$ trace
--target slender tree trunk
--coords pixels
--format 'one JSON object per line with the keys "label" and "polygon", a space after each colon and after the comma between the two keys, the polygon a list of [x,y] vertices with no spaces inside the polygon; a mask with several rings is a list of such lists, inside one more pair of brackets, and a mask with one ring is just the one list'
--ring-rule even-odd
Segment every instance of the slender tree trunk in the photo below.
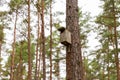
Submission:
{"label": "slender tree trunk", "polygon": [[102,80],[105,80],[105,71],[104,73],[105,69],[105,55],[106,57],[105,53],[102,54],[104,55],[103,66],[102,76]]}
{"label": "slender tree trunk", "polygon": [[42,51],[40,47],[40,50],[39,58],[38,69],[38,80],[41,80],[41,71],[40,73],[41,67],[41,59],[42,53],[41,55]]}
{"label": "slender tree trunk", "polygon": [[1,56],[2,46],[2,41],[0,41],[0,58],[1,60]]}
{"label": "slender tree trunk", "polygon": [[[107,64],[108,75],[108,79],[106,80],[110,80],[110,73],[109,62],[110,64],[109,59],[110,59],[109,56],[110,58],[109,54],[110,56],[109,51],[109,46],[108,47],[107,51],[107,55],[108,61],[107,59],[108,66]],[[108,43],[108,45],[109,45],[109,41]],[[109,38],[107,39],[109,40]]]}
{"label": "slender tree trunk", "polygon": [[[40,53],[39,53],[39,59],[38,59],[39,61],[38,61],[38,80],[41,80],[41,71],[40,70],[41,70],[41,59],[42,59],[42,44],[41,41],[42,39],[41,38],[42,36],[41,36],[41,31],[39,32],[39,37],[40,39],[39,40],[40,40],[39,47],[41,48],[39,50]],[[40,29],[41,30],[41,29]]]}
{"label": "slender tree trunk", "polygon": [[57,50],[57,56],[56,56],[58,60],[57,59],[56,65],[57,63],[57,80],[60,80],[60,71],[59,62],[60,64],[59,55],[59,50]]}
{"label": "slender tree trunk", "polygon": [[[2,49],[2,41],[0,41],[0,70],[1,70],[2,70],[1,57],[2,59],[1,55],[2,57],[1,53]],[[2,78],[1,73],[2,72],[0,71],[0,78]]]}
{"label": "slender tree trunk", "polygon": [[31,38],[30,34],[31,30],[30,23],[30,0],[28,0],[28,80],[32,80],[32,66],[31,53],[31,49],[30,51],[31,45]]}
{"label": "slender tree trunk", "polygon": [[[86,64],[83,64],[84,78],[86,80],[87,78],[87,69]],[[83,52],[83,57],[84,61],[89,58],[85,57],[84,53]]]}
{"label": "slender tree trunk", "polygon": [[42,52],[43,64],[43,80],[46,80],[46,68],[45,55],[46,54],[45,51],[45,41],[44,28],[44,0],[41,1],[42,9],[41,17],[42,25],[42,34],[41,32],[42,36],[41,34],[42,40]]}
{"label": "slender tree trunk", "polygon": [[66,80],[84,80],[83,76],[84,77],[83,67],[82,60],[81,48],[80,39],[80,31],[78,23],[79,19],[78,14],[78,0],[66,0],[66,27],[71,33],[71,38],[72,42],[70,46],[69,44],[67,47],[67,49],[66,53],[67,51],[66,58],[66,70],[67,74],[66,76]]}
{"label": "slender tree trunk", "polygon": [[[107,64],[107,70],[108,74],[107,75],[108,79],[106,80],[110,80],[110,66],[109,68],[110,64],[110,57],[109,59],[110,55],[110,50],[109,46],[110,40],[112,43],[112,36],[108,36],[107,42],[108,40],[107,45],[108,45],[107,48],[106,52],[107,54],[107,60],[108,58],[107,62],[108,66]],[[112,33],[111,30],[111,28],[110,30],[108,25],[108,33]]]}
{"label": "slender tree trunk", "polygon": [[39,56],[38,50],[39,48],[39,41],[40,37],[39,39],[40,35],[39,37],[40,29],[40,13],[38,11],[38,29],[37,33],[38,31],[37,38],[38,36],[37,40],[36,53],[36,62],[35,75],[35,80],[38,80],[38,68]]}
{"label": "slender tree trunk", "polygon": [[114,35],[115,47],[115,58],[116,64],[117,76],[117,80],[120,80],[119,65],[119,57],[118,54],[119,56],[118,50],[118,46],[117,33],[117,28],[116,30],[117,26],[116,23],[116,18],[115,5],[114,6],[115,1],[113,0],[113,10],[114,22]]}
{"label": "slender tree trunk", "polygon": [[50,0],[50,80],[52,80],[52,0]]}
{"label": "slender tree trunk", "polygon": [[14,27],[14,35],[13,39],[12,50],[13,50],[11,56],[11,65],[10,76],[10,80],[14,80],[14,62],[15,54],[15,50],[16,38],[16,30],[17,20],[18,14],[18,10],[16,8],[16,14]]}
{"label": "slender tree trunk", "polygon": [[20,48],[20,52],[19,59],[20,57],[19,62],[19,70],[18,68],[19,72],[18,71],[19,75],[19,80],[23,80],[23,76],[22,78],[23,74],[22,69],[23,65],[22,61],[23,62],[22,56],[23,44],[24,44],[21,40]]}
{"label": "slender tree trunk", "polygon": [[1,33],[0,40],[0,77],[2,80],[2,63],[1,65],[2,59],[2,47],[4,36],[4,27],[1,26],[0,29]]}

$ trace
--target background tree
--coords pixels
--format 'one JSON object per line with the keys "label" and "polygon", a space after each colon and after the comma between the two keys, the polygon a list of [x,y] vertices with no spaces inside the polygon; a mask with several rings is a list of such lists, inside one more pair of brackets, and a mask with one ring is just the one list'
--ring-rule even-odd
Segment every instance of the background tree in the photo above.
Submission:
{"label": "background tree", "polygon": [[41,27],[42,25],[41,31],[42,45],[42,51],[43,65],[43,80],[46,80],[46,68],[45,55],[46,54],[45,49],[45,37],[44,33],[45,35],[44,28],[44,4],[45,4],[44,0],[41,1],[41,7],[42,5],[41,10],[42,10],[41,15],[41,19],[42,23]]}
{"label": "background tree", "polygon": [[0,76],[2,79],[1,75],[2,69],[2,63],[1,65],[2,59],[2,45],[4,42],[4,30],[3,32],[4,28],[3,25],[0,25]]}
{"label": "background tree", "polygon": [[52,80],[52,0],[50,0],[50,80]]}
{"label": "background tree", "polygon": [[[104,2],[103,7],[103,12],[98,18],[97,16],[97,21],[96,21],[99,25],[99,27],[97,29],[99,30],[98,35],[100,39],[99,40],[100,44],[101,42],[101,48],[98,50],[97,51],[98,54],[96,56],[99,60],[99,64],[100,64],[104,65],[99,67],[102,67],[103,70],[101,75],[105,76],[103,78],[106,80],[108,77],[108,80],[110,80],[114,78],[115,80],[115,76],[117,76],[117,80],[119,80],[119,69],[118,71],[119,67],[119,59],[118,54],[119,56],[118,52],[119,53],[118,41],[119,37],[118,36],[118,32],[117,28],[119,25],[118,19],[119,5],[116,3],[119,3],[119,1],[113,0],[110,0],[106,1],[102,1]],[[114,69],[116,65],[116,73],[112,70],[114,66]],[[107,74],[103,72],[106,70],[107,72]],[[114,76],[113,74],[112,76],[111,73],[115,73]],[[102,53],[104,55],[99,55]],[[103,64],[108,64],[107,66]],[[101,59],[102,57],[102,61],[101,63]],[[112,66],[110,65],[111,63],[112,65]]]}
{"label": "background tree", "polygon": [[11,9],[12,10],[9,12],[14,12],[14,10],[16,15],[15,18],[14,29],[14,33],[12,34],[14,34],[12,48],[13,50],[11,54],[12,59],[11,60],[11,67],[10,80],[14,80],[14,60],[15,50],[16,36],[16,28],[17,24],[18,12],[18,8],[20,8],[20,4],[22,3],[22,0],[13,0],[15,1],[11,0],[9,5]]}
{"label": "background tree", "polygon": [[31,22],[30,19],[31,21],[30,16],[30,6],[31,0],[28,0],[28,80],[32,80],[32,65],[31,52],[31,48],[30,50],[31,44],[31,29],[30,22]]}

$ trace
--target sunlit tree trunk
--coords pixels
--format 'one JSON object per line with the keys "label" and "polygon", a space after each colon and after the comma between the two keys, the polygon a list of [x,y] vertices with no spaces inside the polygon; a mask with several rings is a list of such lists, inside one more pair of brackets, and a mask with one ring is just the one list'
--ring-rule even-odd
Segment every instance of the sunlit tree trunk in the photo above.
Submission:
{"label": "sunlit tree trunk", "polygon": [[[111,35],[110,36],[109,35],[107,39],[108,43],[107,41],[107,47],[106,51],[107,55],[107,65],[108,63],[107,68],[107,73],[108,71],[107,76],[107,80],[110,80],[110,50],[109,45],[111,40],[111,44],[113,40],[113,39]],[[112,31],[112,27],[110,26],[108,26],[108,33],[112,33],[111,29]]]}
{"label": "sunlit tree trunk", "polygon": [[59,54],[60,52],[58,48],[57,52],[57,56],[56,56],[58,60],[57,61],[56,63],[57,67],[56,65],[57,72],[56,70],[57,74],[56,72],[57,78],[57,80],[60,80],[60,65],[59,67],[60,62],[59,58],[60,58]]}
{"label": "sunlit tree trunk", "polygon": [[78,14],[78,0],[66,0],[66,27],[71,33],[71,38],[72,42],[70,46],[69,44],[67,47],[66,60],[66,72],[67,72],[66,76],[66,80],[85,80],[83,79],[84,75],[82,61],[81,49],[80,38],[80,31],[78,23],[79,19]]}
{"label": "sunlit tree trunk", "polygon": [[[41,59],[42,54],[42,50],[40,46],[40,51],[38,52],[40,52],[39,56],[38,69],[38,80],[41,80],[41,61],[42,57]],[[41,44],[40,43],[40,45],[41,45]]]}
{"label": "sunlit tree trunk", "polygon": [[[2,45],[2,41],[0,41],[0,71],[1,69],[2,71],[2,67],[1,60],[2,62],[1,58],[3,57],[1,57]],[[1,71],[0,72],[0,79],[1,77]]]}
{"label": "sunlit tree trunk", "polygon": [[46,68],[45,55],[46,54],[45,51],[45,41],[44,28],[44,0],[41,1],[42,11],[41,15],[42,27],[41,29],[42,33],[41,31],[42,44],[42,52],[43,64],[43,80],[46,80]]}
{"label": "sunlit tree trunk", "polygon": [[0,77],[2,80],[2,66],[1,61],[2,63],[2,45],[4,42],[4,29],[3,25],[0,25]]}
{"label": "sunlit tree trunk", "polygon": [[105,71],[104,73],[105,69],[105,59],[106,53],[103,53],[104,60],[103,61],[103,65],[102,76],[102,80],[105,80]]}
{"label": "sunlit tree trunk", "polygon": [[31,33],[30,35],[31,30],[30,23],[30,0],[28,0],[28,80],[32,80],[32,66],[31,53],[31,48],[30,50],[31,46],[31,35],[30,37]]}
{"label": "sunlit tree trunk", "polygon": [[[107,64],[107,69],[108,75],[107,73],[108,79],[106,80],[110,80],[110,69],[109,66],[110,62],[109,58],[110,60],[109,56],[110,58],[109,54],[110,56],[109,45],[109,41],[108,43],[107,54],[107,60],[108,58],[107,62],[108,66]],[[108,36],[108,41],[110,40]]]}
{"label": "sunlit tree trunk", "polygon": [[52,0],[50,0],[50,80],[52,80]]}
{"label": "sunlit tree trunk", "polygon": [[40,38],[42,38],[41,34],[41,30],[40,28],[39,35],[39,53],[38,57],[39,55],[38,61],[39,59],[38,64],[38,80],[41,80],[41,66],[42,54],[42,42],[41,44],[42,39]]}
{"label": "sunlit tree trunk", "polygon": [[117,27],[116,22],[116,18],[115,5],[114,6],[115,2],[114,0],[113,1],[113,10],[114,22],[114,35],[115,47],[115,58],[116,64],[117,76],[117,80],[120,80],[120,76],[119,67],[119,57],[118,54],[119,56],[118,50],[118,46],[117,33],[117,28],[116,30]]}
{"label": "sunlit tree trunk", "polygon": [[38,80],[38,68],[39,56],[39,43],[40,39],[39,41],[40,37],[39,39],[40,35],[39,37],[40,31],[40,12],[38,12],[38,26],[37,35],[37,39],[36,52],[36,62],[35,75],[35,80]]}
{"label": "sunlit tree trunk", "polygon": [[15,52],[16,39],[16,28],[18,15],[18,10],[16,9],[15,24],[14,25],[14,32],[13,37],[14,35],[13,39],[12,48],[11,61],[11,65],[10,76],[10,80],[14,80],[14,64]]}
{"label": "sunlit tree trunk", "polygon": [[1,56],[2,46],[2,42],[0,40],[0,58],[1,60]]}
{"label": "sunlit tree trunk", "polygon": [[23,66],[23,62],[22,55],[23,46],[23,42],[21,40],[20,47],[20,52],[19,59],[19,63],[18,74],[19,74],[18,77],[19,80],[23,80],[23,68],[22,70]]}

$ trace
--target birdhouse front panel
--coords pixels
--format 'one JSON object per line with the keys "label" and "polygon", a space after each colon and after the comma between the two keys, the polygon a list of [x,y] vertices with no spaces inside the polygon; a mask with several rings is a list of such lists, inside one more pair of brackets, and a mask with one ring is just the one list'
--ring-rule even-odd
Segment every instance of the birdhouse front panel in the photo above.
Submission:
{"label": "birdhouse front panel", "polygon": [[60,42],[65,45],[67,46],[67,45],[71,44],[71,33],[67,30],[65,30],[65,31],[61,33],[60,38]]}

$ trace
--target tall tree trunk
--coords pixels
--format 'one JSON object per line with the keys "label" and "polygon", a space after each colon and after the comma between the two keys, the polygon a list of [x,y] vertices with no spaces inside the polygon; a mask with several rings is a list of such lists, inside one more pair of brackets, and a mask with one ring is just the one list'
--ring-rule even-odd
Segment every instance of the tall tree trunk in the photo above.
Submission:
{"label": "tall tree trunk", "polygon": [[[2,66],[1,62],[2,58],[1,55],[2,57],[1,53],[2,49],[2,41],[0,41],[0,71],[1,69],[2,71]],[[1,70],[0,72],[0,78],[2,78],[1,73]]]}
{"label": "tall tree trunk", "polygon": [[[106,80],[110,80],[110,69],[109,64],[110,66],[110,62],[109,58],[110,60],[109,56],[110,58],[109,54],[110,56],[109,51],[109,47],[108,45],[107,54],[107,59],[108,57],[107,64],[108,64],[107,67],[108,75],[108,79]],[[109,46],[109,41],[108,43]],[[109,40],[109,38],[107,39]]]}
{"label": "tall tree trunk", "polygon": [[15,24],[14,25],[14,34],[13,41],[12,48],[11,61],[11,65],[10,76],[10,80],[14,80],[14,64],[15,52],[16,39],[16,28],[18,15],[18,10],[16,9]]}
{"label": "tall tree trunk", "polygon": [[82,61],[81,49],[80,38],[80,34],[78,22],[79,18],[78,17],[78,0],[66,0],[66,27],[71,33],[71,38],[72,42],[70,46],[69,44],[67,47],[66,53],[67,51],[66,58],[66,70],[67,74],[66,76],[66,80],[84,80],[83,76],[84,78],[84,75]]}
{"label": "tall tree trunk", "polygon": [[35,75],[35,80],[38,80],[38,68],[39,56],[39,50],[38,52],[39,48],[39,41],[40,37],[39,39],[40,35],[39,37],[40,29],[40,13],[38,11],[38,31],[36,32],[38,32],[37,36],[37,40],[36,53],[36,62]]}
{"label": "tall tree trunk", "polygon": [[[107,48],[106,52],[107,54],[107,65],[108,63],[107,68],[107,73],[108,71],[107,75],[108,79],[106,80],[110,80],[110,66],[109,68],[110,64],[110,50],[109,46],[110,40],[112,43],[112,39],[113,41],[111,34],[109,37],[108,35],[107,42],[108,40],[107,45],[108,45]],[[112,33],[111,30],[110,28],[109,30],[110,25],[109,27],[108,25],[108,33]]]}
{"label": "tall tree trunk", "polygon": [[113,10],[114,22],[114,35],[115,47],[115,60],[116,64],[117,76],[117,80],[120,80],[119,65],[119,57],[118,54],[119,56],[118,50],[118,46],[117,33],[117,28],[116,30],[117,27],[116,22],[116,18],[115,5],[114,6],[115,2],[114,0],[113,1]]}
{"label": "tall tree trunk", "polygon": [[22,56],[23,44],[24,44],[21,40],[20,46],[20,50],[19,61],[19,65],[18,72],[19,70],[18,74],[19,73],[18,77],[19,75],[18,79],[19,78],[18,80],[23,80],[23,69],[22,71],[23,65],[23,61]]}
{"label": "tall tree trunk", "polygon": [[52,80],[52,0],[50,0],[50,80]]}
{"label": "tall tree trunk", "polygon": [[57,56],[56,56],[58,60],[57,61],[56,63],[57,67],[56,65],[57,72],[56,70],[57,74],[56,72],[57,78],[57,80],[60,80],[60,67],[59,66],[60,62],[60,58],[59,54],[60,50],[58,48],[57,52]]}
{"label": "tall tree trunk", "polygon": [[31,49],[30,51],[31,45],[31,35],[30,37],[31,33],[30,35],[31,30],[30,23],[30,0],[28,0],[28,80],[32,80],[32,66],[31,53]]}
{"label": "tall tree trunk", "polygon": [[0,41],[0,58],[1,60],[1,56],[2,46],[2,41]]}
{"label": "tall tree trunk", "polygon": [[[41,67],[41,59],[42,53],[42,49],[40,48],[39,60],[38,67],[38,80],[41,80],[41,71],[40,73]],[[40,43],[40,45],[41,45],[41,44]]]}
{"label": "tall tree trunk", "polygon": [[103,61],[103,65],[102,69],[103,67],[102,74],[102,80],[105,80],[105,71],[104,73],[105,69],[105,56],[106,56],[104,52],[103,55],[104,59]]}
{"label": "tall tree trunk", "polygon": [[45,55],[46,54],[45,51],[45,41],[44,28],[44,0],[41,1],[42,11],[41,16],[42,26],[42,30],[41,28],[42,32],[41,31],[42,36],[41,34],[42,40],[42,52],[43,64],[43,80],[46,80],[46,68]]}
{"label": "tall tree trunk", "polygon": [[[39,61],[38,61],[38,80],[41,80],[41,71],[40,70],[41,70],[41,59],[42,59],[42,43],[41,42],[42,39],[41,38],[43,37],[41,36],[41,31],[40,30],[39,37],[40,39],[39,40],[40,40],[39,47],[41,48],[39,50],[40,53],[39,53],[39,58],[38,59]],[[41,29],[40,29],[41,30]]]}
{"label": "tall tree trunk", "polygon": [[1,26],[0,27],[0,32],[1,30],[0,35],[1,35],[0,38],[0,77],[2,80],[2,63],[1,65],[2,59],[2,47],[4,36],[4,29],[3,25]]}

